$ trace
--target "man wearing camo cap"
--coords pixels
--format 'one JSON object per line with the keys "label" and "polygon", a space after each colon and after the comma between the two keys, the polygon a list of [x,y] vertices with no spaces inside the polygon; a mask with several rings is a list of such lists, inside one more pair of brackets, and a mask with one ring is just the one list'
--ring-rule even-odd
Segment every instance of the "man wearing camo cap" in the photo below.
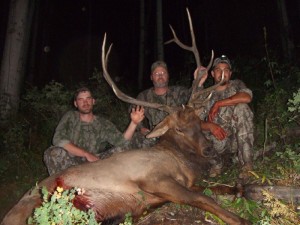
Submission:
{"label": "man wearing camo cap", "polygon": [[[206,108],[200,117],[205,121],[202,125],[202,129],[209,132],[205,132],[208,139],[211,140],[215,149],[224,158],[230,154],[228,153],[237,153],[239,164],[240,162],[241,170],[239,177],[243,179],[248,177],[250,172],[253,168],[252,162],[253,154],[253,144],[254,140],[253,129],[253,113],[248,105],[252,100],[252,91],[240,80],[231,80],[232,68],[230,61],[224,54],[220,57],[215,59],[213,65],[211,73],[215,83],[221,82],[222,72],[224,72],[224,83],[214,90]],[[223,165],[222,161],[217,161],[210,172],[210,176],[214,177],[220,174]],[[198,69],[194,72],[196,73]]]}
{"label": "man wearing camo cap", "polygon": [[[150,78],[153,83],[153,87],[145,90],[138,94],[137,99],[149,102],[162,104],[172,106],[179,106],[187,103],[190,95],[190,90],[184,87],[180,86],[169,86],[169,74],[167,64],[163,61],[157,61],[152,64]],[[168,115],[167,113],[156,109],[145,107],[145,115],[146,119],[140,124],[134,137],[132,141],[134,148],[148,147],[156,143],[156,139],[146,139],[145,136],[148,133],[160,122]]]}
{"label": "man wearing camo cap", "polygon": [[[47,149],[44,154],[44,161],[50,175],[75,165],[81,164],[85,162],[93,162],[105,157],[109,153],[103,152],[103,143],[106,142],[114,146],[120,146],[125,147],[132,137],[137,126],[144,118],[144,109],[140,107],[133,108],[130,115],[131,121],[129,125],[123,134],[119,131],[113,123],[93,113],[93,108],[95,101],[90,90],[86,87],[82,87],[75,92],[74,97],[74,106],[78,109],[76,110],[68,111],[61,119],[55,131],[53,139],[53,146]],[[113,149],[108,150],[110,154],[117,151]]]}

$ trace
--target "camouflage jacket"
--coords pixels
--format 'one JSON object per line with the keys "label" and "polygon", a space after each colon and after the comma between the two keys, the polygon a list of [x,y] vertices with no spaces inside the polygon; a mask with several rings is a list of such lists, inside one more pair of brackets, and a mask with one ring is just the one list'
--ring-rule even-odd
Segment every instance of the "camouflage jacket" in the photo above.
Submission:
{"label": "camouflage jacket", "polygon": [[79,115],[79,111],[69,111],[63,116],[58,125],[55,131],[53,139],[53,145],[57,146],[62,147],[66,144],[71,142],[77,146],[82,148],[92,153],[96,154],[104,150],[105,144],[107,142],[115,146],[122,146],[128,143],[124,138],[122,133],[118,130],[114,124],[107,120],[98,116],[95,116],[93,121],[89,123],[81,121]]}
{"label": "camouflage jacket", "polygon": [[[168,89],[167,93],[163,95],[157,95],[152,88],[142,91],[137,97],[137,99],[149,102],[162,104],[172,106],[179,106],[183,104],[186,104],[190,96],[191,90],[181,86],[170,86]],[[145,116],[148,120],[148,124],[142,124],[147,128],[151,129],[164,119],[168,114],[165,112],[161,111],[157,109],[147,108],[145,108]]]}
{"label": "camouflage jacket", "polygon": [[201,115],[200,118],[204,120],[205,119],[207,118],[209,111],[214,104],[218,101],[229,97],[232,96],[237,93],[242,92],[248,93],[251,97],[252,98],[253,96],[252,91],[246,87],[246,85],[240,80],[236,80],[238,79],[234,80],[230,80],[229,83],[228,87],[223,91],[214,91],[205,108],[205,109]]}

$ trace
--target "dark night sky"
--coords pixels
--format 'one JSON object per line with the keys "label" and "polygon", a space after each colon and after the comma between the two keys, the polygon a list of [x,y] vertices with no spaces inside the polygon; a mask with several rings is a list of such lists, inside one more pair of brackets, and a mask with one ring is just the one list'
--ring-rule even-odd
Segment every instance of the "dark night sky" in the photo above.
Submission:
{"label": "dark night sky", "polygon": [[[85,80],[90,77],[94,67],[100,68],[100,53],[102,40],[104,32],[108,32],[108,41],[114,43],[110,69],[113,74],[123,77],[124,82],[135,83],[138,69],[139,11],[139,0],[133,0],[46,0],[40,2],[38,14],[34,21],[38,21],[35,31],[37,31],[36,44],[31,46],[30,51],[34,58],[35,63],[26,77],[26,80],[37,85],[43,85],[53,79],[62,82],[66,85]],[[266,26],[268,34],[268,43],[270,47],[276,50],[280,48],[280,41],[276,0],[228,0],[224,1],[216,0],[163,0],[164,41],[171,39],[171,33],[168,24],[172,25],[184,43],[190,44],[190,37],[185,7],[189,8],[192,16],[198,48],[202,57],[210,57],[210,52],[213,48],[216,55],[225,54],[232,58],[245,56],[262,58],[264,54],[264,48],[263,27]],[[146,58],[146,67],[147,79],[151,63],[156,60],[153,42],[155,38],[155,0],[145,0],[146,8],[146,16],[147,48],[145,52]],[[183,70],[186,53],[174,44],[165,46],[165,59],[172,71]],[[298,14],[300,5],[299,0],[288,0],[288,11],[295,41],[299,46],[299,23],[300,19]],[[1,44],[3,44],[4,36],[4,30],[7,14],[8,0],[0,4],[3,12],[1,18]],[[50,52],[44,52],[44,46],[49,46]]]}

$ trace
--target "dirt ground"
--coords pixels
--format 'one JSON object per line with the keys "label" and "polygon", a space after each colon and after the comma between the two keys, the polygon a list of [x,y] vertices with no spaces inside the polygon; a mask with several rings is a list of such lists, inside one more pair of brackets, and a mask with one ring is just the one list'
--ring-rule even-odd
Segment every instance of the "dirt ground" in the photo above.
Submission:
{"label": "dirt ground", "polygon": [[197,208],[192,207],[188,206],[180,206],[176,204],[171,203],[167,203],[162,206],[154,211],[144,216],[136,223],[134,224],[139,225],[203,225],[208,224],[213,225],[218,223],[210,218],[205,219],[205,212]]}

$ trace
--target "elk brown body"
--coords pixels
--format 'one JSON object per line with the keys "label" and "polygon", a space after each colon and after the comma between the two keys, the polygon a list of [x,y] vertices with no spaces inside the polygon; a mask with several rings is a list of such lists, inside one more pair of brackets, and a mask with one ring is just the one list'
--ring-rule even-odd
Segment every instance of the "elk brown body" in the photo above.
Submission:
{"label": "elk brown body", "polygon": [[[152,132],[152,136],[162,136],[158,144],[152,147],[139,150],[132,150],[115,154],[109,158],[92,163],[88,163],[73,167],[47,178],[38,185],[40,187],[44,186],[51,192],[58,186],[68,189],[74,187],[84,188],[84,195],[77,195],[74,200],[74,204],[77,208],[95,210],[97,221],[114,221],[118,223],[123,220],[126,213],[131,212],[134,217],[138,217],[148,207],[155,206],[168,202],[191,205],[213,213],[229,224],[250,224],[245,220],[222,208],[211,198],[201,193],[194,185],[195,180],[204,170],[207,165],[207,158],[214,156],[214,151],[202,134],[200,126],[201,121],[192,108],[186,107],[166,117]],[[18,225],[25,224],[33,209],[41,204],[41,194],[36,191],[29,191],[10,211],[5,217],[1,225]]]}

